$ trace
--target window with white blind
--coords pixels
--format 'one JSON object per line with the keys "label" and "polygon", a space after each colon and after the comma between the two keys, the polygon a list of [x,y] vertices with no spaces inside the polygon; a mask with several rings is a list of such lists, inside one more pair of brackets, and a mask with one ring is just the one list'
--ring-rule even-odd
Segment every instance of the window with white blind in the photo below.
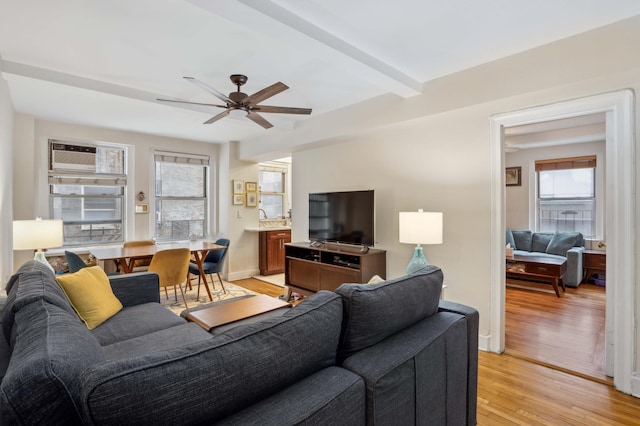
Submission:
{"label": "window with white blind", "polygon": [[52,219],[63,219],[64,246],[70,246],[123,241],[125,228],[124,199],[127,185],[126,162],[127,148],[122,146],[101,144],[83,144],[49,139],[49,164],[48,179],[50,194],[50,211]]}
{"label": "window with white blind", "polygon": [[596,231],[596,156],[591,156],[535,161],[535,167],[537,178],[537,204],[536,212],[537,232],[581,232],[585,238],[595,237]]}
{"label": "window with white blind", "polygon": [[155,172],[155,224],[157,240],[171,240],[184,239],[193,236],[201,238],[207,234],[208,226],[208,181],[209,157],[199,155],[157,152],[154,154]]}
{"label": "window with white blind", "polygon": [[285,217],[286,199],[286,188],[287,168],[279,166],[274,163],[260,165],[259,170],[259,207],[264,212],[262,218],[267,218],[274,219],[280,216]]}

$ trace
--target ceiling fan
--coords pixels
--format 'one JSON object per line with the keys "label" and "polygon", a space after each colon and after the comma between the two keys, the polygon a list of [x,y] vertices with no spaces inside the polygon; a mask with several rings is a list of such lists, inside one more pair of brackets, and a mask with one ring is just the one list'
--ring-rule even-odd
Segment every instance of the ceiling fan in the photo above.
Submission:
{"label": "ceiling fan", "polygon": [[221,105],[165,99],[157,99],[158,101],[225,108],[226,110],[216,115],[203,123],[206,124],[211,124],[237,111],[259,125],[266,129],[274,126],[258,113],[311,114],[312,109],[306,108],[301,108],[259,105],[259,103],[289,88],[288,86],[283,83],[279,82],[265,88],[251,95],[248,95],[240,91],[240,87],[246,83],[248,79],[245,75],[238,74],[234,74],[230,76],[231,81],[237,86],[237,91],[231,93],[227,96],[206,84],[192,77],[182,77],[186,80],[207,91],[223,101],[226,105]]}

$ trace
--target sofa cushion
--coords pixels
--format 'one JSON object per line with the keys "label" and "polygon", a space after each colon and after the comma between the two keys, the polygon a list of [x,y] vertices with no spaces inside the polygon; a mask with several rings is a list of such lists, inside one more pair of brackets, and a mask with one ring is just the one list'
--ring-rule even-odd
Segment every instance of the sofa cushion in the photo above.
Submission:
{"label": "sofa cushion", "polygon": [[365,410],[366,406],[364,381],[361,377],[345,369],[333,366],[329,367],[303,379],[275,394],[215,424],[219,426],[256,425],[366,425]]}
{"label": "sofa cushion", "polygon": [[358,351],[371,346],[421,320],[432,315],[437,311],[443,280],[443,274],[439,267],[429,266],[414,274],[376,284],[344,284],[337,288],[335,292],[343,297],[344,307],[344,320],[339,359],[343,359]]}
{"label": "sofa cushion", "polygon": [[98,266],[94,266],[84,268],[75,273],[65,274],[56,278],[57,282],[63,289],[77,313],[90,330],[98,326],[121,310],[123,306],[115,296],[110,286],[109,279],[104,271]]}
{"label": "sofa cushion", "polygon": [[178,326],[183,324],[187,321],[178,316],[168,309],[158,303],[152,302],[123,308],[117,315],[112,317],[91,331],[95,337],[102,346],[110,345],[117,342],[127,340],[168,328]]}
{"label": "sofa cushion", "polygon": [[139,356],[152,352],[160,351],[185,345],[195,342],[209,339],[213,336],[201,327],[194,323],[185,323],[183,324],[153,332],[137,337],[117,342],[103,347],[105,358],[108,361]]}
{"label": "sofa cushion", "polygon": [[554,233],[549,233],[537,232],[532,234],[532,240],[531,251],[536,252],[545,253],[550,242],[554,235]]}
{"label": "sofa cushion", "polygon": [[281,316],[246,326],[240,326],[207,340],[161,351],[148,353],[140,357],[123,359],[97,366],[83,376],[83,409],[85,422],[91,424],[97,419],[106,424],[157,424],[211,424],[267,397],[335,363],[342,321],[342,299],[334,293],[321,290]]}
{"label": "sofa cushion", "polygon": [[531,251],[532,243],[532,231],[528,230],[512,230],[512,234],[514,239],[516,249],[521,250]]}
{"label": "sofa cushion", "polygon": [[11,278],[6,286],[7,296],[6,304],[2,314],[2,325],[3,333],[8,342],[11,340],[11,331],[13,326],[15,313],[23,307],[36,301],[45,301],[55,305],[75,315],[75,313],[68,299],[63,291],[55,281],[53,272],[43,264],[38,261],[31,260],[20,267],[16,273]]}
{"label": "sofa cushion", "polygon": [[81,382],[79,378],[86,369],[93,365],[104,361],[102,349],[85,325],[81,322],[75,313],[69,312],[53,304],[42,300],[26,305],[16,312],[14,332],[16,337],[12,356],[9,367],[0,387],[0,424],[78,424]]}
{"label": "sofa cushion", "polygon": [[546,252],[552,254],[566,256],[567,251],[573,247],[580,238],[581,240],[581,234],[577,232],[556,232],[550,242],[547,248]]}
{"label": "sofa cushion", "polygon": [[506,229],[506,243],[504,244],[508,244],[510,247],[515,249],[516,247],[515,241],[511,229]]}

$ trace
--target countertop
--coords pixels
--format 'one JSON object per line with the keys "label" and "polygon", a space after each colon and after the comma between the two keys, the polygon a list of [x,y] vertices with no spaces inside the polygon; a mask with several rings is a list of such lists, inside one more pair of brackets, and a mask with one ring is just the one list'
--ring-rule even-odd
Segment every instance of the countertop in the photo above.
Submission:
{"label": "countertop", "polygon": [[245,228],[245,231],[254,232],[272,231],[291,230],[291,226],[282,226],[278,227],[249,227]]}

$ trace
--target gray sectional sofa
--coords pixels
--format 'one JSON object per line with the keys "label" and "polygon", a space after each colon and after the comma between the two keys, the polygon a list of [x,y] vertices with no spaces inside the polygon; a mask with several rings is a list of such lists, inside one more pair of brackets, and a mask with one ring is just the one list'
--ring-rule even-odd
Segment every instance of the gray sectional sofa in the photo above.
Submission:
{"label": "gray sectional sofa", "polygon": [[538,256],[562,259],[566,259],[567,263],[567,270],[562,280],[565,286],[577,288],[583,280],[583,265],[584,239],[583,235],[578,232],[533,232],[530,230],[514,230],[506,229],[506,243],[514,248],[514,255],[525,256]]}
{"label": "gray sectional sofa", "polygon": [[85,424],[122,425],[127,424],[330,425],[396,425],[400,424],[475,425],[476,419],[478,312],[470,307],[439,301],[443,275],[436,266],[408,276],[378,284],[345,284],[334,292],[320,291],[295,307],[282,310],[281,314],[239,325],[214,335],[172,313],[160,304],[157,274],[142,273],[110,277],[111,287],[124,309],[91,331],[80,320],[48,269],[32,260],[21,267],[7,285],[8,298],[1,317],[5,356],[9,361],[0,386],[0,422],[4,424]]}

